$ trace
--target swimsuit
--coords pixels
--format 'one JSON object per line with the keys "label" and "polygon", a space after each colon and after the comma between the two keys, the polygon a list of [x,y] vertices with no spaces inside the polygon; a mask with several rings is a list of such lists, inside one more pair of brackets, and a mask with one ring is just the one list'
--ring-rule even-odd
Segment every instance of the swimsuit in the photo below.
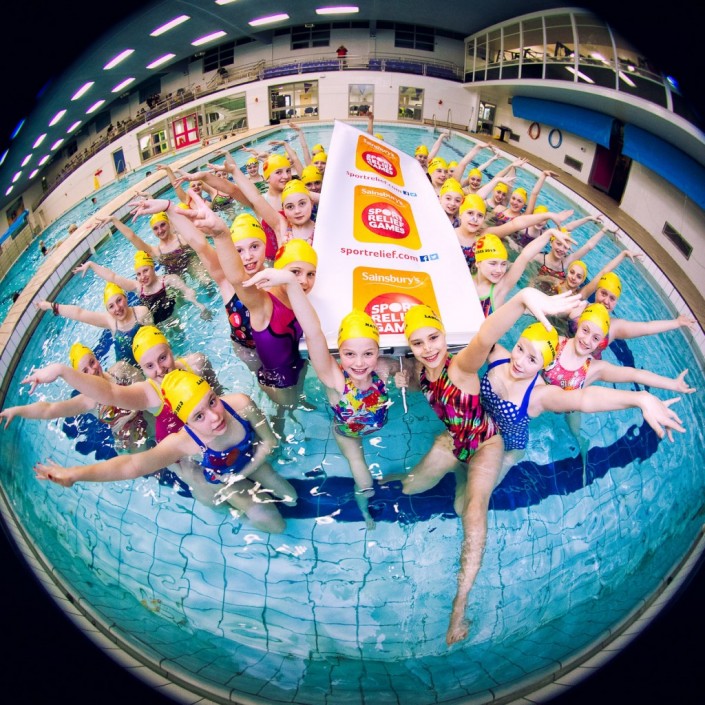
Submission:
{"label": "swimsuit", "polygon": [[370,434],[382,428],[387,420],[387,414],[390,403],[388,394],[384,383],[375,372],[372,372],[372,383],[368,389],[360,390],[351,380],[347,372],[343,371],[345,381],[344,388],[341,398],[335,405],[331,405],[334,415],[334,429],[336,433],[349,437],[357,437]]}
{"label": "swimsuit", "polygon": [[164,269],[166,273],[175,274],[183,274],[186,270],[193,259],[198,257],[197,253],[193,249],[189,244],[183,243],[177,234],[176,236],[180,246],[173,250],[165,253],[161,251],[161,244],[158,245],[159,253],[158,262]]}
{"label": "swimsuit", "polygon": [[117,328],[112,332],[113,336],[116,358],[116,360],[125,360],[131,364],[138,365],[133,355],[132,348],[132,342],[138,330],[142,327],[142,323],[138,320],[133,308],[129,307],[135,318],[135,323],[132,328],[126,331],[122,331]]}
{"label": "swimsuit", "polygon": [[161,281],[162,285],[160,290],[152,294],[145,293],[143,286],[140,290],[139,297],[142,303],[150,309],[155,324],[158,324],[168,319],[173,313],[175,306],[175,299],[169,295],[164,282],[163,276]]}
{"label": "swimsuit", "polygon": [[578,390],[584,387],[592,356],[589,356],[581,366],[575,370],[569,370],[563,367],[559,362],[560,356],[568,341],[565,337],[559,342],[554,360],[546,368],[543,374],[545,381],[551,385],[558,386],[565,390]]}
{"label": "swimsuit", "polygon": [[311,233],[307,238],[298,238],[293,235],[293,230],[292,226],[288,223],[285,237],[285,241],[287,242],[292,239],[301,239],[305,240],[308,244],[313,245],[313,240],[315,228],[315,222],[314,224],[314,229]]}
{"label": "swimsuit", "polygon": [[218,484],[222,482],[222,476],[240,472],[252,460],[253,430],[249,422],[241,418],[227,402],[220,400],[228,413],[241,424],[245,432],[244,438],[234,445],[224,450],[216,450],[209,448],[186,424],[182,427],[199,446],[202,452],[202,456],[199,461],[205,478],[209,483]]}
{"label": "swimsuit", "polygon": [[299,342],[302,336],[302,330],[292,310],[286,306],[268,291],[273,306],[271,318],[268,327],[261,331],[251,330],[262,365],[257,372],[258,382],[263,385],[279,388],[296,386],[304,361],[299,354]]}
{"label": "swimsuit", "polygon": [[[147,437],[147,424],[141,412],[125,409],[112,405],[96,403],[96,415],[99,421],[107,425],[112,430],[115,450],[120,452],[132,451],[139,441],[144,441]],[[128,386],[132,380],[110,376],[119,386]]]}
{"label": "swimsuit", "polygon": [[489,371],[496,367],[510,362],[509,358],[495,360],[490,363],[481,381],[480,397],[483,407],[496,424],[504,441],[505,451],[514,450],[522,450],[527,447],[529,432],[528,428],[530,419],[528,415],[528,408],[531,394],[540,373],[536,374],[526,390],[520,406],[501,398],[494,390],[488,376]]}
{"label": "swimsuit", "polygon": [[244,347],[251,349],[255,349],[255,343],[252,330],[249,311],[235,293],[231,299],[225,305],[225,309],[227,314],[230,327],[230,338],[236,343]]}
{"label": "swimsuit", "polygon": [[454,448],[453,453],[456,458],[463,462],[469,461],[482,443],[499,432],[492,418],[484,410],[480,401],[480,395],[473,395],[462,391],[450,381],[447,370],[454,354],[448,354],[441,375],[437,380],[429,382],[424,368],[420,376],[421,389],[437,416],[445,425],[452,436]]}
{"label": "swimsuit", "polygon": [[561,270],[556,270],[551,268],[547,265],[545,261],[547,254],[543,252],[543,263],[539,269],[537,274],[540,276],[546,275],[555,277],[563,280],[566,276],[563,263],[561,261]]}
{"label": "swimsuit", "polygon": [[461,245],[461,248],[467,264],[469,269],[472,270],[475,265],[475,253],[476,243],[473,243],[471,246]]}
{"label": "swimsuit", "polygon": [[[266,259],[273,260],[275,257],[279,246],[277,236],[275,232],[266,221],[262,220],[261,225],[266,235],[265,254]],[[279,212],[283,215],[283,211]]]}
{"label": "swimsuit", "polygon": [[478,298],[481,305],[483,312],[485,318],[489,317],[495,309],[494,298],[494,292],[495,284],[493,283],[490,287],[489,293],[486,296]]}

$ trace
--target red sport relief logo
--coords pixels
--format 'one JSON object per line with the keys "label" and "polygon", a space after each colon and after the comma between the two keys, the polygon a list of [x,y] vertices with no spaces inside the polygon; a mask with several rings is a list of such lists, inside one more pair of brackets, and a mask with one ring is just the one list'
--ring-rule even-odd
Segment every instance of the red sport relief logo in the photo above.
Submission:
{"label": "red sport relief logo", "polygon": [[363,223],[368,229],[381,235],[396,239],[401,239],[408,236],[411,229],[409,224],[401,213],[395,207],[383,202],[377,202],[369,205],[363,209],[362,214]]}
{"label": "red sport relief logo", "polygon": [[356,147],[355,165],[358,170],[365,172],[371,172],[398,186],[404,187],[404,182],[399,155],[391,148],[380,143],[365,135],[360,135]]}
{"label": "red sport relief logo", "polygon": [[394,164],[385,157],[385,156],[375,152],[367,151],[362,153],[362,158],[366,164],[379,174],[386,177],[391,178],[396,177],[398,172]]}
{"label": "red sport relief logo", "polygon": [[354,187],[354,207],[353,234],[356,241],[384,245],[400,245],[413,250],[421,249],[421,241],[411,205],[407,200],[396,195],[387,189],[359,184]]}
{"label": "red sport relief logo", "polygon": [[372,318],[381,334],[386,333],[403,333],[404,316],[412,306],[423,303],[418,298],[401,292],[388,292],[373,298],[367,305],[365,310]]}

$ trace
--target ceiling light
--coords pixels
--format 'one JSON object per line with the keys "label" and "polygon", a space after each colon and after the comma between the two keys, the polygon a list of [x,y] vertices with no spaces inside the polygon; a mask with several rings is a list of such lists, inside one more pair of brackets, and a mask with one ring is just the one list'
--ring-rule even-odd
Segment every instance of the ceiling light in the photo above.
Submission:
{"label": "ceiling light", "polygon": [[7,148],[0,159],[0,166],[3,164],[9,152],[9,148],[8,150]]}
{"label": "ceiling light", "polygon": [[90,114],[94,112],[99,108],[105,103],[105,100],[99,100],[86,110],[86,114]]}
{"label": "ceiling light", "polygon": [[91,81],[83,85],[71,98],[72,101],[78,100],[80,98],[95,84]]}
{"label": "ceiling light", "polygon": [[12,182],[13,184],[17,182],[21,176],[22,175],[22,171],[18,171],[14,176],[12,180]]}
{"label": "ceiling light", "polygon": [[38,162],[39,166],[45,165],[44,164],[49,160],[50,156],[51,155],[46,155]]}
{"label": "ceiling light", "polygon": [[208,34],[190,43],[194,46],[199,46],[219,38],[226,36],[226,32],[221,30]]}
{"label": "ceiling light", "polygon": [[189,20],[191,16],[185,15],[180,15],[161,26],[157,28],[150,33],[150,36],[155,37],[159,36],[181,24]]}
{"label": "ceiling light", "polygon": [[78,120],[79,121],[75,121],[67,130],[67,133],[69,133],[73,131],[80,125],[82,121]]}
{"label": "ceiling light", "polygon": [[62,138],[58,140],[50,147],[51,151],[53,151],[57,149],[64,141],[64,139]]}
{"label": "ceiling light", "polygon": [[45,133],[38,137],[33,146],[33,148],[35,148],[39,147],[48,134]]}
{"label": "ceiling light", "polygon": [[151,63],[146,66],[147,69],[153,69],[169,61],[175,57],[175,54],[169,53],[155,60]]}
{"label": "ceiling light", "polygon": [[11,186],[6,190],[5,195],[8,196],[12,192],[13,188],[13,186]]}
{"label": "ceiling light", "polygon": [[127,49],[122,52],[116,56],[103,67],[104,70],[110,70],[116,66],[133,53],[134,53],[134,49]]}
{"label": "ceiling light", "polygon": [[215,3],[219,5],[226,5],[236,1],[237,0],[215,0]]}
{"label": "ceiling light", "polygon": [[32,157],[32,154],[28,154],[24,159],[21,164],[21,167],[25,167]]}
{"label": "ceiling light", "polygon": [[625,82],[628,85],[633,88],[636,88],[636,84],[632,81],[630,77],[623,72],[619,70],[618,74],[621,80]]}
{"label": "ceiling light", "polygon": [[53,126],[59,122],[67,112],[64,108],[56,114],[49,123],[49,127]]}
{"label": "ceiling light", "polygon": [[132,83],[135,79],[134,77],[129,77],[115,86],[112,90],[111,92],[113,93],[117,93],[119,92],[128,85]]}
{"label": "ceiling light", "polygon": [[39,173],[39,169],[37,168],[38,169],[34,169],[30,174],[28,178],[31,179],[32,179]]}
{"label": "ceiling light", "polygon": [[14,139],[17,135],[23,126],[25,122],[25,121],[24,117],[17,125],[10,136],[10,139]]}
{"label": "ceiling light", "polygon": [[576,71],[573,67],[565,67],[569,72],[588,83],[593,84],[596,82],[588,76],[580,71]]}
{"label": "ceiling light", "polygon": [[334,6],[332,7],[317,8],[315,12],[319,15],[344,14],[355,13],[359,12],[359,8],[356,6]]}
{"label": "ceiling light", "polygon": [[273,15],[262,17],[248,22],[249,25],[254,27],[268,24],[289,19],[289,15],[285,13],[281,13]]}

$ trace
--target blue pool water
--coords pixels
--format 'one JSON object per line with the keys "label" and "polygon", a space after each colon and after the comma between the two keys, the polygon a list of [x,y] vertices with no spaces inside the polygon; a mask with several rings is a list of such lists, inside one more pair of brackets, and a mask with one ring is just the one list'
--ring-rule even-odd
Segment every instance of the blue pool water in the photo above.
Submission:
{"label": "blue pool water", "polygon": [[[16,420],[0,437],[3,486],[21,522],[73,593],[122,639],[179,678],[193,679],[220,699],[244,697],[260,703],[450,703],[513,690],[556,669],[603,636],[648,596],[685,553],[700,529],[704,478],[694,464],[680,462],[686,446],[696,458],[705,445],[698,420],[704,414],[702,395],[685,396],[677,408],[689,432],[674,443],[660,442],[634,410],[585,417],[582,431],[590,440],[586,484],[563,417],[548,413],[531,423],[531,444],[525,461],[513,468],[493,495],[484,563],[470,597],[468,613],[473,625],[469,640],[449,650],[444,641],[457,567],[462,528],[453,512],[451,478],[422,496],[403,497],[397,482],[381,488],[370,506],[378,528],[367,532],[354,502],[352,480],[332,437],[323,389],[309,370],[305,392],[317,411],[298,410],[286,428],[287,442],[274,459],[275,467],[296,486],[301,498],[297,508],[281,507],[288,523],[286,533],[276,537],[249,528],[224,509],[208,508],[152,477],[130,482],[80,484],[69,490],[34,480],[32,464],[50,457],[61,464],[89,463],[97,451],[93,430],[57,422]],[[248,392],[267,413],[272,409],[246,368],[231,352],[220,296],[200,288],[198,297],[217,313],[209,324],[197,319],[187,303],[181,310],[182,324],[166,330],[176,353],[206,352],[226,389]],[[375,475],[409,470],[422,456],[442,426],[420,394],[408,394],[408,413],[394,390],[389,425],[365,447]],[[109,364],[114,356],[100,329],[44,315],[15,373],[5,405],[66,398],[71,392],[63,382],[43,387],[31,399],[19,381],[35,365],[65,360],[70,343],[78,339],[105,352],[102,362]],[[703,362],[688,333],[676,331],[610,348],[603,357],[615,363],[629,360],[671,377],[688,367],[690,385],[703,389]],[[644,268],[627,262],[619,267],[625,291],[616,313],[634,321],[676,317],[672,304],[659,295]],[[92,275],[71,279],[56,300],[99,309],[104,283]],[[118,234],[101,245],[94,259],[128,276],[132,271],[132,250]],[[409,151],[420,142],[432,143],[431,133],[382,126],[387,141]],[[605,240],[586,260],[594,272],[622,246]],[[305,130],[310,144],[330,142],[330,129]],[[502,342],[510,343],[528,321],[521,320]],[[547,185],[545,190],[559,207],[565,197]],[[151,242],[146,217],[134,228]],[[581,242],[597,227],[589,224],[577,232]],[[467,150],[457,135],[450,144]]]}

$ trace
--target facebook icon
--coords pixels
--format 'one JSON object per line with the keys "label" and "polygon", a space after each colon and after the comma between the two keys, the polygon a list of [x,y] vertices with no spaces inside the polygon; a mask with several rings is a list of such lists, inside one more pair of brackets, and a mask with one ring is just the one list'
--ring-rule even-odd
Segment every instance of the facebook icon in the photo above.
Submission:
{"label": "facebook icon", "polygon": [[419,260],[419,261],[424,262],[438,260],[440,256],[436,253],[434,253],[430,255],[420,255]]}

